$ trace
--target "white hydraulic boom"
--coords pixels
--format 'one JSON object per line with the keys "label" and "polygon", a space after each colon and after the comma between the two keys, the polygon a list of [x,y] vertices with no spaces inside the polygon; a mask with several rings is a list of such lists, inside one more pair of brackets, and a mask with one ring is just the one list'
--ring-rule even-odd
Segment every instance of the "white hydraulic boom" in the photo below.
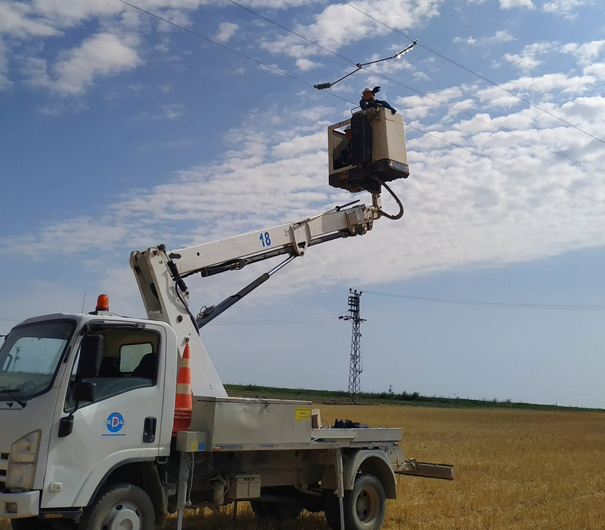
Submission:
{"label": "white hydraulic boom", "polygon": [[[131,253],[130,260],[149,319],[166,322],[176,331],[181,349],[185,344],[186,339],[190,338],[193,395],[198,396],[222,397],[227,395],[220,379],[199,337],[199,328],[215,317],[265,281],[274,273],[295,257],[303,255],[308,247],[335,239],[364,234],[372,229],[373,221],[380,217],[380,197],[375,193],[372,206],[346,204],[310,218],[217,241],[169,251],[162,245]],[[237,270],[248,264],[277,256],[282,254],[289,256],[286,260],[222,303],[201,313],[196,319],[191,313],[188,306],[189,293],[183,278],[196,273],[207,276],[230,270]]]}

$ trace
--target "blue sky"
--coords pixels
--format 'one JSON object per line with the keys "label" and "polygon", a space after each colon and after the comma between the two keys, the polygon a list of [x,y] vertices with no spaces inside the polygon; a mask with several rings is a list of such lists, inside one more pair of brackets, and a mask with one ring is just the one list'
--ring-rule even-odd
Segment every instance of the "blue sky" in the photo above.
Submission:
{"label": "blue sky", "polygon": [[[605,99],[601,94],[605,73],[605,19],[597,0],[380,0],[346,3],[300,0],[205,1],[193,0],[139,0],[131,3],[225,46],[219,46],[115,0],[0,2],[0,174],[2,183],[0,333],[31,315],[71,311],[90,310],[98,293],[108,292],[114,312],[136,316],[145,314],[128,263],[129,252],[164,243],[169,249],[209,241],[305,217],[351,200],[349,194],[328,188],[326,126],[350,116],[364,86],[381,85],[381,95],[403,114],[407,128],[410,178],[394,185],[407,210],[400,222],[381,219],[367,236],[315,247],[207,328],[202,336],[224,382],[340,389],[348,387],[350,326],[336,318],[347,309],[348,288],[362,289],[364,391],[416,391],[425,394],[605,407],[604,305]],[[270,267],[266,262],[239,272],[190,281],[192,309],[216,303]],[[364,69],[324,92],[310,86],[337,79],[352,69],[351,64],[393,55],[414,39],[420,44],[402,58]],[[443,299],[513,306],[448,303]],[[529,308],[522,305],[582,306]],[[385,208],[396,208],[385,196]]]}

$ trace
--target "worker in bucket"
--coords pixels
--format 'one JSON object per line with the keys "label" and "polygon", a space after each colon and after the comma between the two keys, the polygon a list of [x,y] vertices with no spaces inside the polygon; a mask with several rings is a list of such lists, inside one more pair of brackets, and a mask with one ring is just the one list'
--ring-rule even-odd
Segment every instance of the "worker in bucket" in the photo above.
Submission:
{"label": "worker in bucket", "polygon": [[340,156],[340,160],[343,167],[350,164],[351,160],[352,146],[351,139],[352,141],[352,132],[351,127],[349,124],[344,130],[345,135],[347,143],[345,147],[341,152]]}
{"label": "worker in bucket", "polygon": [[362,98],[359,104],[362,110],[365,110],[372,107],[383,107],[391,110],[392,114],[396,113],[395,109],[389,105],[389,103],[383,100],[376,100],[375,95],[380,89],[379,85],[372,89],[368,88],[365,88],[362,93]]}
{"label": "worker in bucket", "polygon": [[352,133],[351,126],[347,125],[345,129],[344,128],[345,139],[342,140],[334,150],[334,169],[339,169],[348,165],[351,163],[351,158],[352,146],[351,142],[352,138]]}

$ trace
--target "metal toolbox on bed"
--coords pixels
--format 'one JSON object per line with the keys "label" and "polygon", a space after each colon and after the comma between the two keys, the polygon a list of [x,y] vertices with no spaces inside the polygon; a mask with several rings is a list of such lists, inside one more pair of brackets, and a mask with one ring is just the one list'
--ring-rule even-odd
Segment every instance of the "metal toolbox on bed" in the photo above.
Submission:
{"label": "metal toolbox on bed", "polygon": [[308,444],[311,440],[311,401],[293,401],[289,400],[209,397],[194,397],[191,424],[191,431],[207,432],[207,450],[234,450],[253,445],[266,448],[288,445]]}

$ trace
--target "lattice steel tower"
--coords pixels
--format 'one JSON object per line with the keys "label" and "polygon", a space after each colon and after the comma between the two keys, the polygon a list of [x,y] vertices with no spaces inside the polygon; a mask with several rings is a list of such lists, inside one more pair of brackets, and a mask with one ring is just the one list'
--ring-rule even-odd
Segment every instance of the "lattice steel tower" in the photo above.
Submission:
{"label": "lattice steel tower", "polygon": [[360,326],[366,319],[360,318],[360,299],[362,292],[350,289],[350,294],[348,298],[349,310],[349,315],[338,317],[343,320],[349,320],[352,324],[352,333],[349,374],[349,384],[348,391],[353,403],[357,403],[357,396],[360,390],[360,374],[362,373],[361,356],[361,335]]}

